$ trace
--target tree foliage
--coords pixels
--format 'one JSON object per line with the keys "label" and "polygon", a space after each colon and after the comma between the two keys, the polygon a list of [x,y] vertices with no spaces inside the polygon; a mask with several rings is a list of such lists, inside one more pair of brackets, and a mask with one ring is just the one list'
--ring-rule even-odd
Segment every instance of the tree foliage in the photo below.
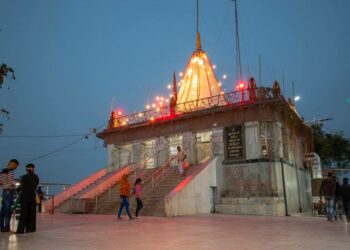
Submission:
{"label": "tree foliage", "polygon": [[10,67],[9,67],[5,64],[1,64],[0,67],[0,87],[1,89],[6,78],[10,75],[11,75],[12,79],[15,79],[14,70]]}
{"label": "tree foliage", "polygon": [[[14,70],[10,67],[9,67],[5,64],[0,64],[0,89],[1,89],[4,83],[5,79],[9,76],[13,79],[15,79]],[[0,108],[0,115],[2,114],[9,118],[9,111],[6,110],[2,108]],[[3,125],[4,124],[0,123],[0,135],[3,131]]]}
{"label": "tree foliage", "polygon": [[344,137],[344,133],[342,131],[338,131],[333,133],[328,133],[322,130],[322,125],[318,124],[312,126],[313,130],[314,143],[315,151],[320,157],[323,165],[328,167],[343,168],[350,168],[350,140]]}

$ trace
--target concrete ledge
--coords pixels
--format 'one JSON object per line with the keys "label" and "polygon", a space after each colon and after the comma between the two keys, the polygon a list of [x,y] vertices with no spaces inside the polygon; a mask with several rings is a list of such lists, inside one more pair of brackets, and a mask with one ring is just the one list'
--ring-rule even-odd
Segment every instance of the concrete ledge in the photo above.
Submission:
{"label": "concrete ledge", "polygon": [[264,197],[242,198],[232,198],[226,197],[228,198],[221,198],[221,203],[216,206],[217,212],[226,214],[243,215],[250,215],[271,216],[285,216],[285,206],[283,198],[277,197]]}

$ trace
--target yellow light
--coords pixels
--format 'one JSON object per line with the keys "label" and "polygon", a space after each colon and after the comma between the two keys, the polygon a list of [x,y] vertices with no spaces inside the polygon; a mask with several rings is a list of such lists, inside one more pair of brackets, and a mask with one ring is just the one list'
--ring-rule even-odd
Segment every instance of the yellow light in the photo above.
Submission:
{"label": "yellow light", "polygon": [[170,98],[173,97],[173,94],[170,94],[169,96]]}
{"label": "yellow light", "polygon": [[122,125],[126,125],[126,122],[124,121],[123,120]]}
{"label": "yellow light", "polygon": [[181,86],[181,82],[180,83],[179,81],[178,86]]}
{"label": "yellow light", "polygon": [[157,111],[158,111],[159,113],[160,109],[158,106],[156,110]]}
{"label": "yellow light", "polygon": [[160,100],[163,101],[164,99],[164,97],[161,97]]}
{"label": "yellow light", "polygon": [[150,105],[146,105],[146,109],[150,109]]}
{"label": "yellow light", "polygon": [[159,105],[162,106],[163,104],[162,100],[160,103],[159,101]]}
{"label": "yellow light", "polygon": [[154,121],[154,117],[151,117],[150,120],[153,121]]}
{"label": "yellow light", "polygon": [[191,68],[187,71],[187,75],[190,76],[192,73],[192,69]]}
{"label": "yellow light", "polygon": [[139,113],[138,116],[141,117],[144,115],[141,113]]}
{"label": "yellow light", "polygon": [[199,65],[203,65],[203,60],[201,59],[199,59],[198,62]]}

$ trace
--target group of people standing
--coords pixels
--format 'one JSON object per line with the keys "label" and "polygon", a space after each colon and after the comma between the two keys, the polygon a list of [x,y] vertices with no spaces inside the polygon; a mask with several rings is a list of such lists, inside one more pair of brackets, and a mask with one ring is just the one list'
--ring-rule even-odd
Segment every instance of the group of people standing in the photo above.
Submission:
{"label": "group of people standing", "polygon": [[19,197],[20,209],[20,213],[18,225],[16,232],[18,234],[28,233],[36,231],[36,190],[39,183],[39,178],[34,172],[35,168],[34,164],[30,163],[26,165],[26,174],[21,177],[20,182],[18,188],[16,185],[14,175],[14,170],[16,170],[19,165],[18,159],[11,159],[6,168],[2,169],[0,173],[0,185],[3,189],[1,206],[0,217],[0,225],[2,233],[10,232],[10,224],[13,211],[14,203],[14,198],[17,193]]}
{"label": "group of people standing", "polygon": [[341,200],[342,201],[344,213],[348,222],[350,222],[350,187],[348,178],[343,178],[343,182],[341,186],[336,180],[336,176],[331,172],[329,172],[327,178],[322,181],[320,189],[320,199],[322,202],[322,197],[323,195],[325,200],[326,206],[327,220],[331,222],[338,219],[337,207],[337,203]]}

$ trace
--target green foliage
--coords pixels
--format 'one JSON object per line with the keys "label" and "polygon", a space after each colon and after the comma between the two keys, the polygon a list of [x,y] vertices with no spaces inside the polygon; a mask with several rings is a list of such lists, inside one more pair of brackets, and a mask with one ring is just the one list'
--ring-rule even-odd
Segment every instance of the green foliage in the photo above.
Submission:
{"label": "green foliage", "polygon": [[338,131],[333,133],[327,133],[322,130],[322,125],[316,124],[318,125],[312,125],[313,131],[315,151],[319,155],[324,166],[340,168],[350,168],[350,140],[344,137],[344,133],[342,131]]}
{"label": "green foliage", "polygon": [[6,77],[8,77],[9,74],[11,74],[13,80],[14,78],[15,80],[14,71],[11,67],[9,67],[5,64],[1,64],[0,67],[0,88],[1,88],[3,84]]}

